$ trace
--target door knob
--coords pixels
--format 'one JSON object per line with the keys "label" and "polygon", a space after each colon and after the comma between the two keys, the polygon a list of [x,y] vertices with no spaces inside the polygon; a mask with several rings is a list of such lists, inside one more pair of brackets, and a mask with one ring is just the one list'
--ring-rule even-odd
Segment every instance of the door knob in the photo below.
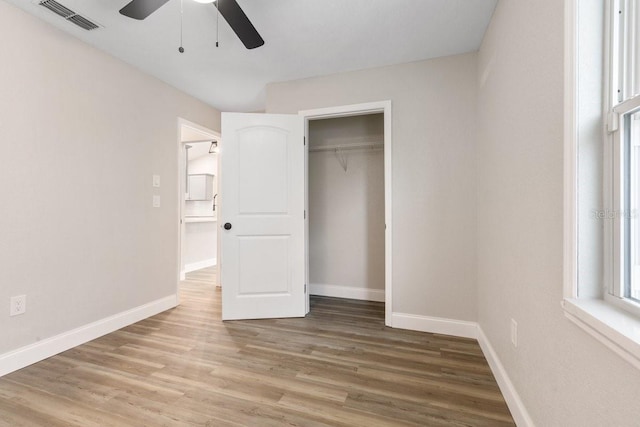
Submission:
{"label": "door knob", "polygon": [[223,226],[225,230],[230,230],[232,228],[232,224],[230,223],[225,223],[224,226]]}

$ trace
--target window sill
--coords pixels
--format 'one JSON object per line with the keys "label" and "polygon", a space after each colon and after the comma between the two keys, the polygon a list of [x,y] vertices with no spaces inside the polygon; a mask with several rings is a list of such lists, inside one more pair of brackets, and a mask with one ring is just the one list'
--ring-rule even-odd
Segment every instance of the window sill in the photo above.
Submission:
{"label": "window sill", "polygon": [[602,300],[596,299],[564,299],[562,303],[566,317],[619,355],[640,370],[640,319],[625,311],[615,307]]}

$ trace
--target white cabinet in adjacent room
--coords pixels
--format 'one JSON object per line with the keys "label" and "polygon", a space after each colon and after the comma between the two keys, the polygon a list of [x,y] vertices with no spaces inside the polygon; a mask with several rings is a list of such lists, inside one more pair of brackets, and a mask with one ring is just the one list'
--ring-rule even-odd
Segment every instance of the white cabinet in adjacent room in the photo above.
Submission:
{"label": "white cabinet in adjacent room", "polygon": [[197,201],[212,200],[214,195],[214,187],[213,183],[214,179],[214,175],[210,174],[190,174],[188,177],[188,185],[187,200],[193,200]]}

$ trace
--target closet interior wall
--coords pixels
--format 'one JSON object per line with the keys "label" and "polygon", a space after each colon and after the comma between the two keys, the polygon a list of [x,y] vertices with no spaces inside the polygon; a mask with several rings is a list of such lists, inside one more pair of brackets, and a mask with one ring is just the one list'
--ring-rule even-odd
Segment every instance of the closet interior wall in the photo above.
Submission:
{"label": "closet interior wall", "polygon": [[369,300],[384,301],[384,231],[384,118],[382,113],[357,116],[309,121],[309,277],[311,294]]}

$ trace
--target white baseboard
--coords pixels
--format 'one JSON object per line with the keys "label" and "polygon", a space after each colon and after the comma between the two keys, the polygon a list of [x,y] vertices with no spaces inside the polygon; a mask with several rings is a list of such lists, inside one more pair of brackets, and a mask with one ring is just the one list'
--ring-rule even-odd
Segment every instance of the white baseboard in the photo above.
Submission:
{"label": "white baseboard", "polygon": [[177,306],[177,294],[166,297],[94,322],[15,350],[0,355],[0,377],[67,350],[142,320]]}
{"label": "white baseboard", "polygon": [[478,326],[478,341],[487,360],[494,376],[504,397],[508,407],[518,427],[534,427],[534,423],[509,377],[504,367],[500,361],[496,353],[482,329]]}
{"label": "white baseboard", "polygon": [[535,427],[534,423],[497,355],[486,336],[477,322],[464,321],[399,313],[392,313],[392,327],[396,328],[405,329],[477,339],[487,361],[502,393],[517,426],[522,427]]}
{"label": "white baseboard", "polygon": [[343,286],[322,284],[309,284],[309,291],[310,295],[314,295],[361,300],[383,302],[385,301],[385,290],[377,290],[365,288]]}
{"label": "white baseboard", "polygon": [[202,261],[197,262],[188,264],[186,264],[184,268],[184,274],[194,271],[209,267],[215,266],[217,264],[217,260],[216,258],[212,258],[210,259],[206,259]]}
{"label": "white baseboard", "polygon": [[475,322],[433,317],[393,312],[392,315],[392,327],[411,330],[449,335],[468,338],[477,338],[478,324]]}

